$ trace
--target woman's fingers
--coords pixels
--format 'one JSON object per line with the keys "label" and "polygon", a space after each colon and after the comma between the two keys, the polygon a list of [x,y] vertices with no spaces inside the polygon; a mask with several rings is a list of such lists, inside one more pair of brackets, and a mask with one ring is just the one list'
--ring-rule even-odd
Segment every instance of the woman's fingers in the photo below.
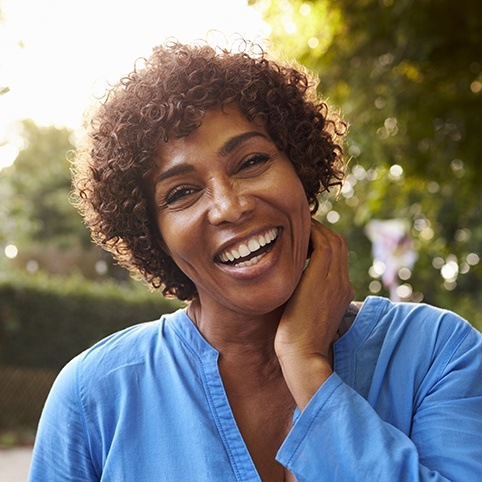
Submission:
{"label": "woman's fingers", "polygon": [[341,235],[324,226],[316,220],[312,220],[312,226],[311,237],[313,249],[309,266],[312,268],[306,274],[320,279],[335,278],[341,277],[344,283],[349,283],[348,258],[348,249],[346,241]]}
{"label": "woman's fingers", "polygon": [[327,352],[329,347],[332,342],[344,314],[354,295],[353,289],[349,279],[347,246],[345,240],[338,234],[314,221],[312,225],[312,241],[313,249],[309,265],[305,270],[298,286],[286,306],[278,331],[278,341],[283,341],[282,348],[288,350],[300,348],[304,350]]}
{"label": "woman's fingers", "polygon": [[347,245],[343,237],[313,220],[311,233],[312,251],[309,264],[303,274],[299,284],[285,308],[275,340],[275,348],[286,381],[299,407],[303,409],[319,387],[332,373],[331,345],[336,338],[336,334],[345,312],[354,295],[348,272],[348,252]]}

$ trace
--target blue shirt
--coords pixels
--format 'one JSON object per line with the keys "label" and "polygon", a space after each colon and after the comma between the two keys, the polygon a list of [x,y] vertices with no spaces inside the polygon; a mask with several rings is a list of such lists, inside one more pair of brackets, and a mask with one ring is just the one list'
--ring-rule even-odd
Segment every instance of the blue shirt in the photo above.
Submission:
{"label": "blue shirt", "polygon": [[[353,325],[334,345],[335,373],[323,384],[302,413],[294,412],[294,425],[277,454],[277,460],[294,473],[298,481],[387,481],[448,480],[464,482],[482,480],[482,336],[466,322],[452,313],[420,304],[394,304],[382,298],[371,297],[366,300]],[[233,417],[218,369],[218,353],[203,337],[184,312],[180,310],[157,321],[138,325],[112,335],[77,357],[64,368],[53,386],[40,421],[29,482],[100,481],[156,482],[161,481],[260,481],[259,477]]]}

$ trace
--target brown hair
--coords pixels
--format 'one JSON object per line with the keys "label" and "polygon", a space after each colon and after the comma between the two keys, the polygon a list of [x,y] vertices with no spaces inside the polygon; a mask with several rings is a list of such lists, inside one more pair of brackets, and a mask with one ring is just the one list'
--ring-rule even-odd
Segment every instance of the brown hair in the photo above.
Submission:
{"label": "brown hair", "polygon": [[300,68],[282,64],[270,59],[261,47],[245,44],[245,48],[235,52],[211,47],[205,44],[184,45],[175,40],[154,48],[152,55],[110,90],[105,100],[93,116],[84,148],[78,151],[73,165],[75,202],[92,233],[93,240],[112,253],[119,263],[141,277],[154,288],[162,288],[163,295],[173,295],[184,301],[196,297],[196,288],[161,247],[161,236],[151,209],[146,180],[152,175],[160,142],[188,135],[202,123],[204,113],[208,109],[235,103],[250,121],[262,121],[278,148],[286,153],[301,180],[313,213],[318,209],[317,194],[342,181],[344,168],[340,143],[347,126],[338,115],[331,113],[316,92],[316,81]]}

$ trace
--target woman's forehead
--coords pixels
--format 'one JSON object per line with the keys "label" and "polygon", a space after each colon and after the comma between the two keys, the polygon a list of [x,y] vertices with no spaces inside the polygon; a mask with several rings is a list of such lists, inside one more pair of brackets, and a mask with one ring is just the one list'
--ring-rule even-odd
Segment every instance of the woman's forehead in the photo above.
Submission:
{"label": "woman's forehead", "polygon": [[207,110],[203,118],[201,125],[187,136],[168,140],[160,143],[158,160],[163,164],[167,161],[179,161],[183,158],[187,158],[195,152],[199,152],[227,154],[236,148],[238,144],[252,137],[263,137],[269,141],[268,133],[265,128],[258,123],[249,121],[237,106],[231,105],[226,107]]}

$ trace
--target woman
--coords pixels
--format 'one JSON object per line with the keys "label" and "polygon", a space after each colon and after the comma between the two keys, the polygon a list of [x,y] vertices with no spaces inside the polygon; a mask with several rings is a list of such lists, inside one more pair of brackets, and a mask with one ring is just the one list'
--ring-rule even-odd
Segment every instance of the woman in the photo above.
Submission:
{"label": "woman", "polygon": [[147,63],[119,82],[93,119],[89,144],[76,160],[75,173],[78,205],[97,242],[115,254],[118,261],[154,287],[188,302],[187,309],[112,335],[74,359],[59,375],[43,412],[35,447],[30,480],[193,481],[475,480],[482,472],[482,411],[481,364],[482,336],[454,314],[423,305],[393,304],[382,298],[369,298],[361,305],[351,302],[354,295],[348,276],[346,245],[342,238],[314,220],[318,193],[340,183],[343,176],[341,142],[346,126],[315,94],[315,83],[302,71],[270,61],[262,51],[234,53],[172,42],[155,49]]}

